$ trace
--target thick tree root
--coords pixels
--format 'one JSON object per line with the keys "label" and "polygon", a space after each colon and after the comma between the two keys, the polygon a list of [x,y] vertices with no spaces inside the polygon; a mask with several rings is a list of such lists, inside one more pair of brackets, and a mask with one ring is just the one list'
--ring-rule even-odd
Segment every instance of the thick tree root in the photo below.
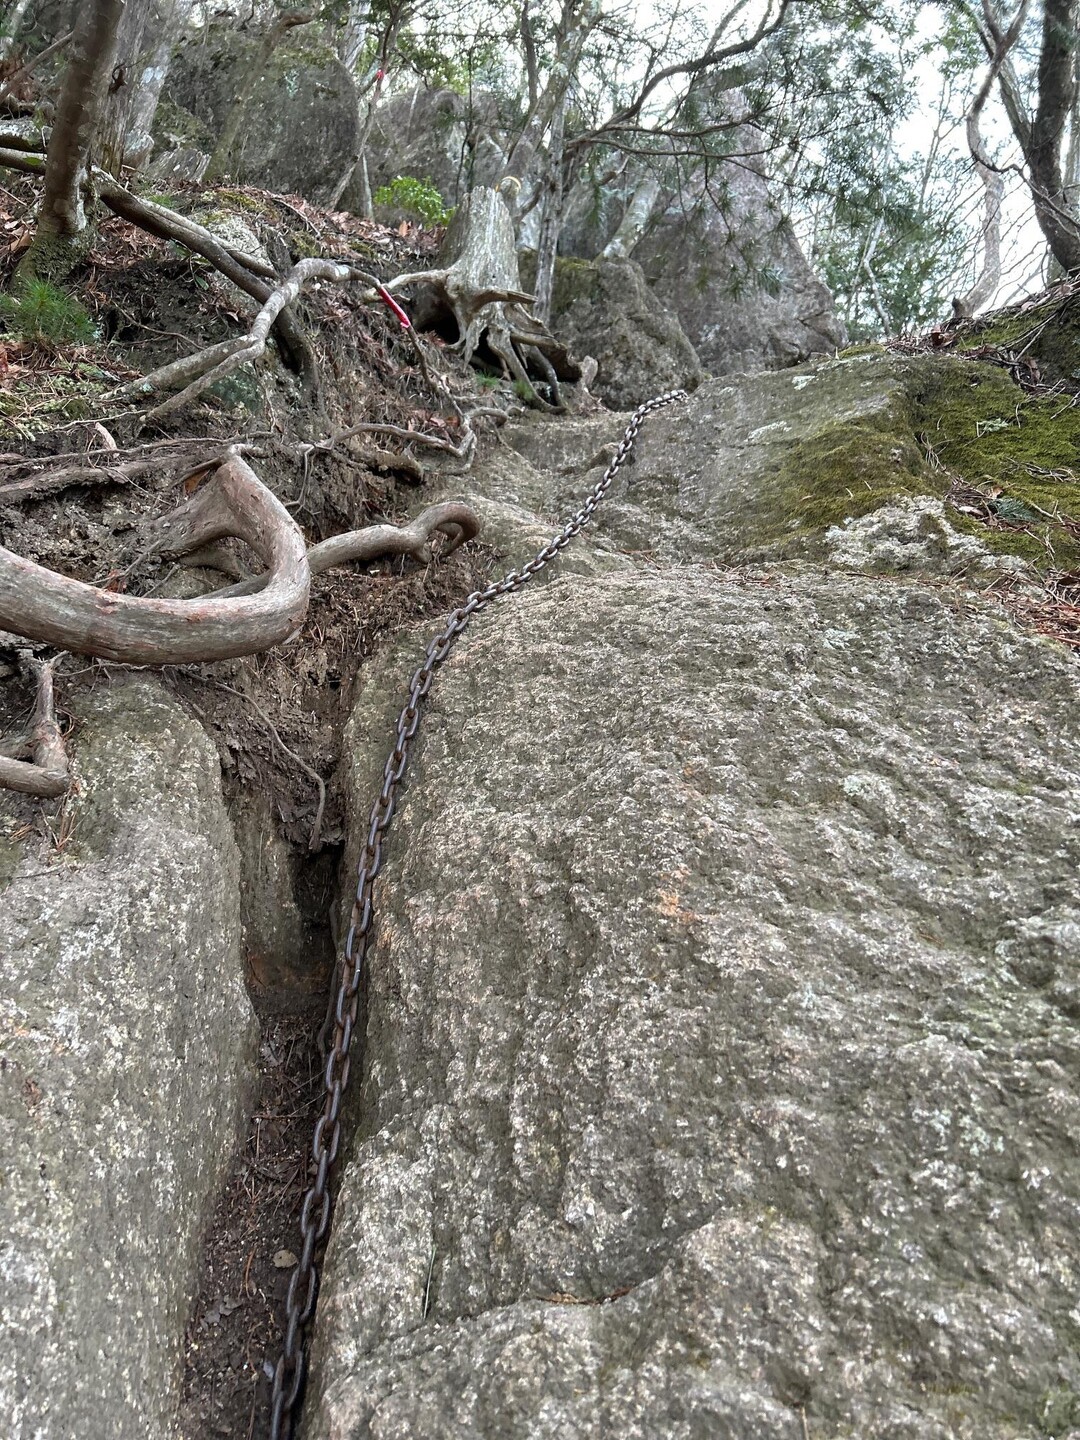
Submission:
{"label": "thick tree root", "polygon": [[[310,548],[306,555],[312,577],[348,563],[365,563],[392,556],[407,556],[422,564],[430,564],[432,557],[431,543],[436,534],[442,534],[447,542],[442,553],[446,556],[479,533],[480,523],[475,511],[463,502],[442,502],[428,507],[406,525],[380,524],[334,536]],[[212,593],[214,599],[255,593],[266,584],[266,575],[244,578],[239,583]],[[202,552],[188,559],[232,573],[231,557]]]}
{"label": "thick tree root", "polygon": [[250,597],[185,601],[138,598],[104,591],[60,575],[0,547],[0,628],[71,651],[126,663],[152,665],[219,660],[259,652],[285,640],[298,629],[306,612],[311,584],[304,539],[290,515],[239,455],[231,452],[194,497],[154,526],[159,552],[181,554],[229,535],[244,539],[269,567],[265,587]]}
{"label": "thick tree root", "polygon": [[58,657],[47,663],[30,658],[25,661],[37,674],[37,695],[31,729],[27,734],[8,741],[0,741],[0,787],[43,798],[57,797],[66,792],[70,783],[70,774],[65,747],[55,715],[53,673]]}

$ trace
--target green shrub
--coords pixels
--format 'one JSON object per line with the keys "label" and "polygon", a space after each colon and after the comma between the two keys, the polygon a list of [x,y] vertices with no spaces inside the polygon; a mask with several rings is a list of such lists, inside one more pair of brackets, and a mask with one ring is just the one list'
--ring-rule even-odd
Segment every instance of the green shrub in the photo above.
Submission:
{"label": "green shrub", "polygon": [[407,176],[398,176],[390,184],[377,189],[373,197],[376,204],[387,206],[410,212],[418,217],[426,225],[446,225],[453,214],[452,208],[447,208],[441,195],[432,184],[430,178],[423,180]]}
{"label": "green shrub", "polygon": [[86,309],[73,296],[42,279],[30,279],[16,293],[0,296],[0,324],[13,337],[34,341],[40,344],[88,344],[98,338],[98,330]]}

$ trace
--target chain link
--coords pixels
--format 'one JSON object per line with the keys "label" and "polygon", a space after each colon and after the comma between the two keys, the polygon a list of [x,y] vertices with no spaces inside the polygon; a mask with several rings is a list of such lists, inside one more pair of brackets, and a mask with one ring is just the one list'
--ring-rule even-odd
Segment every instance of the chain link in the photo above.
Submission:
{"label": "chain link", "polygon": [[316,1253],[328,1234],[331,1208],[329,1178],[341,1141],[340,1109],[350,1074],[350,1050],[356,1027],[365,960],[373,921],[373,887],[383,862],[383,842],[395,809],[397,790],[407,766],[411,742],[417,734],[424,702],[435,674],[474,615],[498,598],[518,590],[563,550],[588,522],[631,452],[647,414],[687,397],[683,390],[673,390],[652,399],[635,409],[612,461],[581,507],[560,532],[519,569],[471,595],[448,619],[443,630],[429,642],[424,661],[411,677],[408,700],[398,718],[395,745],[385,764],[381,789],[371,808],[367,838],[358,869],[358,880],[344,952],[334,1014],[334,1030],[325,1064],[323,1109],[314,1129],[310,1163],[315,1174],[301,1204],[301,1252],[288,1289],[283,1347],[273,1377],[270,1440],[291,1440],[305,1376],[304,1340],[316,1305],[318,1274]]}

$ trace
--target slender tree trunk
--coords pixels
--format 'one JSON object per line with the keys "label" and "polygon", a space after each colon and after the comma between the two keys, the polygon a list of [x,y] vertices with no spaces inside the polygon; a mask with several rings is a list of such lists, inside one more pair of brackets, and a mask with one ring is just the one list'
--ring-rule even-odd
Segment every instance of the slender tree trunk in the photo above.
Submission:
{"label": "slender tree trunk", "polygon": [[1077,78],[1075,62],[1077,0],[1045,0],[1043,11],[1043,31],[1038,73],[1038,105],[1025,149],[1036,216],[1055,259],[1066,272],[1080,271],[1080,217],[1066,190],[1062,174],[1061,155],[1065,129],[1077,102]]}
{"label": "slender tree trunk", "polygon": [[[363,185],[367,187],[367,169],[365,155],[375,120],[376,109],[381,97],[385,72],[381,66],[366,80],[365,89],[369,87],[366,108],[361,124],[355,152],[336,183],[327,202],[329,210],[336,210],[358,166],[363,165]],[[370,218],[370,200],[367,212],[363,218]]]}
{"label": "slender tree trunk", "polygon": [[30,1],[31,0],[17,0],[9,16],[5,17],[0,28],[0,59],[9,54],[13,47]]}
{"label": "slender tree trunk", "polygon": [[117,46],[118,83],[114,83],[106,105],[100,150],[102,167],[117,177],[130,148],[147,155],[152,147],[150,135],[157,107],[178,38],[192,11],[194,0],[128,0],[124,18],[121,23]]}
{"label": "slender tree trunk", "polygon": [[650,171],[637,185],[617,230],[602,252],[604,259],[629,259],[637,245],[651,217],[660,194],[661,186],[657,175]]}
{"label": "slender tree trunk", "polygon": [[534,314],[545,326],[550,323],[556,259],[564,212],[564,186],[563,147],[566,101],[565,93],[555,111],[548,150],[548,173],[544,181],[544,190],[537,246]]}
{"label": "slender tree trunk", "polygon": [[44,190],[35,239],[19,267],[19,278],[35,275],[63,276],[84,247],[87,222],[83,199],[84,186],[113,66],[118,30],[124,9],[124,0],[93,0],[80,6],[64,82],[47,151]]}

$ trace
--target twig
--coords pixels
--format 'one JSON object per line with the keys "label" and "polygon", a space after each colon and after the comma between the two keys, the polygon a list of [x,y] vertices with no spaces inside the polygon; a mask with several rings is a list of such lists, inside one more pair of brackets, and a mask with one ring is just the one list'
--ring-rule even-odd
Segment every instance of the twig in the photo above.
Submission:
{"label": "twig", "polygon": [[0,88],[0,100],[4,99],[11,92],[14,82],[23,78],[29,74],[40,64],[66,46],[71,39],[74,32],[70,31],[53,42],[35,56],[24,62],[7,76]]}

